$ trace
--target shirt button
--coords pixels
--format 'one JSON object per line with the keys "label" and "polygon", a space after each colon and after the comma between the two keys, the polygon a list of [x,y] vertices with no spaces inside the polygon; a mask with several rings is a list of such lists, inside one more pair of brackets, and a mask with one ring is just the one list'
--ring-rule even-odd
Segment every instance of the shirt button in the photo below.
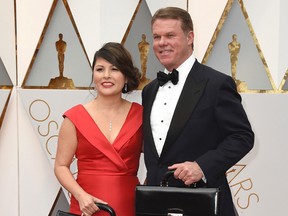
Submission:
{"label": "shirt button", "polygon": [[161,120],[161,124],[162,123],[165,121]]}
{"label": "shirt button", "polygon": [[159,140],[162,140],[162,138],[159,138]]}
{"label": "shirt button", "polygon": [[164,104],[165,105],[167,105],[166,101]]}

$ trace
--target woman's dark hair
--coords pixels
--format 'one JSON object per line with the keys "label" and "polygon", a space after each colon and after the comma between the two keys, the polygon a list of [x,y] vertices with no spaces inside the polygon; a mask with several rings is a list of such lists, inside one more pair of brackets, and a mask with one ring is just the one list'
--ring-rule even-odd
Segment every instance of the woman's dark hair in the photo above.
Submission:
{"label": "woman's dark hair", "polygon": [[129,52],[122,44],[114,42],[109,42],[105,44],[104,44],[102,48],[101,48],[95,53],[92,65],[92,70],[94,70],[95,65],[96,61],[99,57],[104,59],[119,69],[127,79],[127,90],[123,86],[122,93],[128,93],[136,89],[137,89],[138,86],[140,82],[140,77],[141,75],[138,68],[134,66],[132,59],[132,58]]}

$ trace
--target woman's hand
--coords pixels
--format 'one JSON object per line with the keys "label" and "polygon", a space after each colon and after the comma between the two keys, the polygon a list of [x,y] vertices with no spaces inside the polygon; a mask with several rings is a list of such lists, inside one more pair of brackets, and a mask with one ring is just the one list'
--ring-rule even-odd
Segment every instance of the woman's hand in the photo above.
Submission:
{"label": "woman's hand", "polygon": [[102,201],[102,200],[95,197],[87,193],[84,194],[82,194],[76,199],[78,200],[80,209],[82,213],[82,216],[91,216],[98,211],[99,211],[99,209],[95,203],[109,204],[106,202]]}

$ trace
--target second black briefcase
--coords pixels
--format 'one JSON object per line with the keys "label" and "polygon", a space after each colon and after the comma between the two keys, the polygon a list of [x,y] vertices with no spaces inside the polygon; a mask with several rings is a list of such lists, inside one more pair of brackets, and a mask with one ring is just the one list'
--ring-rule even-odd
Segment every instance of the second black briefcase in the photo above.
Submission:
{"label": "second black briefcase", "polygon": [[[205,216],[219,216],[219,194],[220,192],[218,188],[183,188],[177,187],[157,186],[153,186],[137,185],[136,188],[136,201],[135,206],[136,212],[136,216],[165,216]],[[166,175],[171,175],[171,173],[167,173]]]}

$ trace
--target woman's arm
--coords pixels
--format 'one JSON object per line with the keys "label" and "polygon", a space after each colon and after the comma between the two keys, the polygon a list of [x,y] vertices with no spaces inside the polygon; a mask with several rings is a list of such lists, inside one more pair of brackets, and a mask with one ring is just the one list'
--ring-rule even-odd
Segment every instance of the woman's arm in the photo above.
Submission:
{"label": "woman's arm", "polygon": [[73,176],[70,170],[70,166],[73,160],[76,151],[77,145],[77,140],[76,129],[73,123],[66,117],[63,122],[60,129],[58,139],[58,143],[56,156],[55,160],[54,171],[57,178],[61,185],[67,190],[77,199],[79,203],[80,209],[83,212],[87,215],[91,215],[100,209],[94,203],[99,202],[106,204],[108,204],[98,199],[85,192],[82,188],[76,181]]}

